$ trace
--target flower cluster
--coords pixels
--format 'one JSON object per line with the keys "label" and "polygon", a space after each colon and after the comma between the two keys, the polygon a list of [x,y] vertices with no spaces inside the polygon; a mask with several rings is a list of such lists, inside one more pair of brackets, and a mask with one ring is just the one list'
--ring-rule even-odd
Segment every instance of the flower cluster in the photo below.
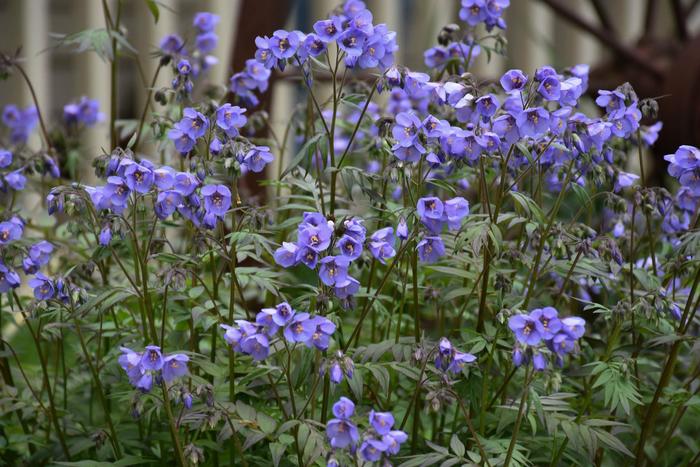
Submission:
{"label": "flower cluster", "polygon": [[510,0],[461,0],[461,7],[459,13],[459,18],[470,26],[474,27],[483,22],[489,31],[496,27],[506,30],[506,23],[502,17],[504,10],[510,6]]}
{"label": "flower cluster", "polygon": [[534,369],[543,372],[547,364],[547,351],[541,346],[542,342],[552,355],[559,366],[563,366],[564,356],[576,350],[578,341],[585,332],[585,319],[575,316],[559,319],[557,310],[551,306],[540,309],[534,309],[528,314],[518,314],[510,317],[508,324],[517,341],[513,351],[513,362],[517,366],[527,363],[531,358]]}
{"label": "flower cluster", "polygon": [[477,357],[469,353],[461,352],[454,348],[449,340],[444,337],[440,339],[435,359],[435,367],[442,372],[448,371],[457,374],[462,372],[466,364],[475,362]]}
{"label": "flower cluster", "polygon": [[372,24],[373,16],[361,0],[349,0],[344,3],[342,9],[335,11],[328,19],[317,21],[313,26],[314,32],[306,34],[299,31],[276,30],[271,36],[258,36],[255,41],[257,48],[254,59],[247,60],[245,69],[234,74],[230,80],[230,90],[248,106],[255,107],[260,103],[254,91],[264,92],[267,88],[271,70],[276,67],[283,71],[288,63],[300,67],[309,86],[311,78],[311,58],[316,58],[326,51],[331,44],[336,44],[347,68],[359,68],[363,69],[376,68],[384,71],[393,64],[395,51],[399,49],[396,43],[396,33],[388,30],[385,24]]}
{"label": "flower cluster", "polygon": [[[168,166],[157,167],[145,158],[139,162],[127,157],[112,156],[107,163],[106,172],[106,184],[102,186],[84,186],[95,209],[105,213],[121,214],[129,204],[129,200],[147,196],[152,202],[154,212],[159,219],[164,220],[176,212],[197,226],[213,229],[229,210],[232,200],[230,189],[224,185],[212,184],[203,185],[204,176],[200,174],[195,175],[189,172],[180,172]],[[53,189],[47,197],[50,213],[62,212],[65,202],[65,195]],[[100,244],[107,246],[112,239],[110,225],[106,224],[100,236]]]}
{"label": "flower cluster", "polygon": [[695,205],[700,197],[700,150],[694,146],[682,145],[678,149],[674,154],[665,155],[664,159],[670,163],[668,169],[669,174],[678,179],[683,188],[683,193],[695,199]]}
{"label": "flower cluster", "polygon": [[181,353],[176,353],[167,355],[163,355],[160,347],[153,345],[149,345],[140,353],[125,347],[120,347],[122,353],[118,359],[119,364],[127,374],[130,382],[134,387],[144,392],[148,392],[152,389],[154,382],[159,385],[161,380],[169,383],[178,378],[185,376],[188,372],[187,362],[189,361],[189,356]]}
{"label": "flower cluster", "polygon": [[172,63],[175,76],[172,81],[172,87],[178,94],[182,98],[189,96],[192,92],[193,84],[192,80],[210,68],[218,63],[218,59],[210,53],[218,46],[218,37],[214,30],[220,20],[219,16],[208,12],[200,12],[194,15],[193,24],[196,33],[193,50],[188,50],[185,46],[185,41],[176,34],[170,34],[163,37],[160,43],[160,50]]}
{"label": "flower cluster", "polygon": [[20,145],[26,143],[31,133],[38,123],[38,117],[37,108],[30,106],[23,110],[14,105],[5,105],[2,115],[2,122],[10,131],[10,139],[12,143]]}
{"label": "flower cluster", "polygon": [[63,107],[63,119],[66,124],[75,126],[82,125],[86,127],[90,127],[104,120],[104,114],[99,109],[99,101],[83,96],[76,102],[69,103]]}
{"label": "flower cluster", "polygon": [[285,340],[290,344],[302,343],[310,348],[314,347],[320,350],[327,350],[330,343],[330,338],[336,329],[336,325],[325,317],[296,311],[287,302],[279,303],[275,308],[264,308],[256,316],[255,322],[244,320],[236,320],[236,326],[222,324],[221,328],[225,330],[224,338],[234,351],[249,355],[256,361],[263,360],[269,356],[272,341],[281,329]]}
{"label": "flower cluster", "polygon": [[[394,421],[393,415],[388,412],[377,412],[371,410],[368,417],[369,425],[368,429],[360,435],[357,425],[351,421],[355,411],[355,405],[349,398],[341,397],[333,406],[333,414],[335,418],[328,420],[326,427],[326,431],[331,448],[341,450],[348,449],[352,455],[355,455],[358,442],[362,440],[359,450],[360,456],[364,462],[378,462],[383,461],[388,462],[389,456],[398,454],[400,447],[408,438],[405,432],[393,429]],[[328,461],[328,465],[339,465],[337,459],[331,455]]]}
{"label": "flower cluster", "polygon": [[420,221],[427,229],[429,235],[426,236],[418,243],[417,248],[420,259],[423,262],[431,263],[436,261],[445,254],[445,246],[440,233],[446,223],[450,230],[458,230],[461,226],[461,222],[469,213],[469,205],[466,199],[462,197],[456,197],[444,202],[436,197],[425,197],[418,200],[416,208],[416,213]]}
{"label": "flower cluster", "polygon": [[[349,265],[361,255],[366,238],[366,230],[361,219],[355,218],[344,221],[342,225],[343,234],[335,244],[340,254],[321,256],[330,249],[336,238],[334,230],[334,224],[319,213],[306,212],[298,228],[298,239],[296,243],[284,242],[281,247],[276,250],[274,255],[276,263],[286,268],[301,264],[315,270],[318,264],[319,279],[327,286],[332,287],[337,297],[343,299],[355,294],[359,289],[359,282],[348,274]],[[382,262],[395,255],[393,232],[393,228],[389,227],[377,231],[370,238],[369,249],[373,256]]]}
{"label": "flower cluster", "polygon": [[328,359],[321,368],[321,374],[325,374],[326,369],[329,373],[329,378],[332,383],[337,384],[341,383],[344,377],[352,379],[354,371],[354,362],[350,357],[344,354],[341,350],[337,350],[334,356]]}

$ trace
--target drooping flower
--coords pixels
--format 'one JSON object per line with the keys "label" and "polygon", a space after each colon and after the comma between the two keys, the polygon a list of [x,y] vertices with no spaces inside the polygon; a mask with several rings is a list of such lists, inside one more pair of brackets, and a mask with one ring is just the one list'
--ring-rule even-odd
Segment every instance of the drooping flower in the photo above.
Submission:
{"label": "drooping flower", "polygon": [[55,293],[55,286],[53,280],[52,280],[40,272],[37,272],[35,277],[28,281],[28,285],[33,288],[35,298],[42,300],[48,300],[54,297]]}
{"label": "drooping flower", "polygon": [[426,236],[417,244],[417,249],[420,260],[427,263],[434,263],[445,254],[445,246],[440,236]]}

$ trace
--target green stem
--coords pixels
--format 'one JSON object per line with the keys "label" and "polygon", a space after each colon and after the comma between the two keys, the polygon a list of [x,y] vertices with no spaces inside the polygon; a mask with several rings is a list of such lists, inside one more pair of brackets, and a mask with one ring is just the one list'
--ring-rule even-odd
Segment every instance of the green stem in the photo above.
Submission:
{"label": "green stem", "polygon": [[521,424],[524,415],[524,411],[529,393],[529,387],[532,380],[532,371],[530,367],[526,368],[525,381],[525,385],[523,394],[521,397],[517,416],[515,422],[511,439],[503,466],[508,467],[512,458],[513,451],[515,447]]}

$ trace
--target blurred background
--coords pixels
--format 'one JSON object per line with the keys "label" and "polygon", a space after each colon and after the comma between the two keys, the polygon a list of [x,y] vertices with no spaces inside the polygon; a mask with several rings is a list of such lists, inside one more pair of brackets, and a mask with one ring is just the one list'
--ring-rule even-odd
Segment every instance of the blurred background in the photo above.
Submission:
{"label": "blurred background", "polygon": [[[530,74],[540,65],[551,64],[559,68],[587,62],[592,67],[591,88],[612,87],[630,80],[642,97],[661,96],[661,117],[665,123],[659,150],[669,152],[680,143],[697,143],[700,130],[700,0],[512,0],[507,15],[508,60],[495,56],[488,64],[485,53],[478,57],[473,71],[482,79],[496,78],[508,68],[520,68]],[[139,53],[138,61],[128,58],[121,58],[118,99],[118,118],[137,119],[146,96],[146,89],[157,64],[150,56],[164,35],[173,32],[183,34],[190,30],[193,16],[197,11],[211,11],[222,17],[218,27],[219,43],[215,53],[220,61],[209,74],[209,81],[225,84],[233,72],[241,69],[245,60],[254,54],[254,35],[270,34],[279,27],[309,31],[315,20],[325,17],[339,2],[332,0],[160,0],[160,18],[156,25],[144,0],[122,0],[122,22],[128,41]],[[0,0],[0,50],[10,52],[21,46],[27,72],[34,84],[41,108],[50,121],[61,117],[63,105],[84,95],[99,100],[102,112],[109,113],[109,65],[93,53],[77,54],[63,48],[55,48],[55,34],[69,34],[92,28],[104,28],[105,21],[101,0]],[[376,23],[384,22],[398,33],[399,50],[396,62],[417,70],[423,70],[423,50],[436,44],[436,36],[444,24],[458,21],[459,0],[368,0],[367,4],[374,13]],[[276,124],[284,125],[297,96],[297,85],[284,80],[276,80],[271,88],[268,104]],[[31,102],[29,91],[17,76],[0,83],[0,107],[11,103],[27,107]],[[86,133],[85,146],[95,155],[108,146],[108,125],[102,124]],[[171,78],[168,73],[161,73],[156,87],[166,86]],[[116,12],[116,0],[107,1]]]}

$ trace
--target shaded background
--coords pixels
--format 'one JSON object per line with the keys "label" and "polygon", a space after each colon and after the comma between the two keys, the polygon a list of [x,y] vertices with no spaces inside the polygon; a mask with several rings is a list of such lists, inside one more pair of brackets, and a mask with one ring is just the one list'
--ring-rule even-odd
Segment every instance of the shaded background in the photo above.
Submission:
{"label": "shaded background", "polygon": [[[508,60],[496,56],[487,64],[485,53],[478,57],[474,70],[481,78],[495,78],[508,68],[520,68],[531,74],[540,65],[551,64],[559,68],[588,62],[593,68],[591,87],[612,87],[626,80],[631,81],[643,96],[669,96],[660,101],[665,126],[658,152],[663,153],[683,142],[696,144],[700,134],[700,59],[700,8],[697,0],[512,0],[507,15]],[[219,45],[214,54],[221,60],[207,78],[215,83],[226,83],[233,71],[252,56],[254,34],[271,34],[278,27],[308,31],[315,20],[325,17],[338,3],[332,0],[162,0],[160,20],[156,25],[143,0],[123,0],[122,21],[128,40],[139,52],[139,64],[129,57],[120,61],[118,118],[138,119],[146,92],[144,83],[150,80],[157,64],[150,56],[163,36],[172,32],[183,34],[191,30],[192,16],[199,11],[211,11],[222,17],[218,27]],[[0,0],[0,49],[7,52],[22,46],[26,69],[36,88],[41,107],[50,121],[61,117],[63,105],[84,95],[100,100],[102,112],[109,113],[109,66],[94,53],[78,54],[50,47],[56,43],[49,33],[71,34],[84,29],[105,27],[101,0]],[[383,22],[398,33],[397,63],[419,70],[423,69],[423,51],[436,43],[437,33],[444,24],[457,21],[458,0],[368,0],[367,4],[374,14],[376,23]],[[297,86],[279,79],[271,88],[272,124],[283,126],[297,97]],[[29,92],[16,76],[0,84],[0,107],[10,103],[26,106],[30,104]],[[103,124],[84,133],[89,155],[108,147],[108,125]],[[157,86],[167,86],[171,73],[161,73]],[[85,161],[84,168],[90,172],[90,161]]]}

